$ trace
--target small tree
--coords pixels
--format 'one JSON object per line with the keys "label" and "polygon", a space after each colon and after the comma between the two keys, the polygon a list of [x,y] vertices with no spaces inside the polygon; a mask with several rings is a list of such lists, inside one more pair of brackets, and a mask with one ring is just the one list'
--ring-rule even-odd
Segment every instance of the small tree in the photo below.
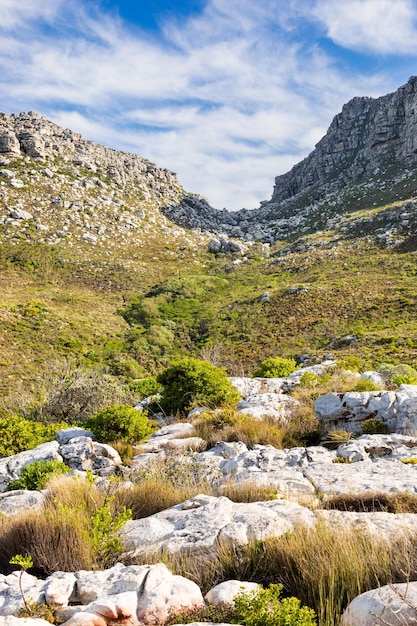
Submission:
{"label": "small tree", "polygon": [[174,362],[156,378],[163,387],[161,398],[159,402],[163,410],[167,412],[185,412],[191,408],[194,403],[205,404],[211,407],[227,404],[235,404],[240,399],[240,395],[228,379],[225,369],[217,367],[208,362],[190,357],[185,357]]}

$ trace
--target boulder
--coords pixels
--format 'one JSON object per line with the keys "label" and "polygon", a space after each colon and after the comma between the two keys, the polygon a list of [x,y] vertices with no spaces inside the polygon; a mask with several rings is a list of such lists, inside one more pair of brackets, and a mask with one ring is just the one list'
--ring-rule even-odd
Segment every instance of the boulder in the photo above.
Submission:
{"label": "boulder", "polygon": [[[19,585],[20,571],[15,571],[7,576],[0,574],[0,616],[11,616],[19,611],[24,605]],[[30,598],[37,603],[45,602],[45,596],[43,590],[45,582],[23,571],[21,581],[23,592],[26,598]]]}
{"label": "boulder", "polygon": [[73,439],[81,437],[88,437],[93,440],[96,438],[92,432],[79,427],[73,427],[67,429],[59,430],[56,434],[56,439],[60,445],[64,445],[68,443]]}
{"label": "boulder", "polygon": [[62,462],[63,459],[59,452],[59,444],[55,441],[44,443],[31,450],[25,451],[11,457],[8,457],[7,463],[7,467],[12,479],[18,478],[22,469],[26,466],[36,461],[57,460]]}
{"label": "boulder", "polygon": [[238,403],[238,412],[241,414],[249,415],[258,420],[268,418],[272,418],[279,424],[285,424],[290,417],[293,410],[300,404],[288,395],[275,393],[259,393],[250,395]]}
{"label": "boulder", "polygon": [[30,509],[39,508],[43,505],[45,498],[44,494],[38,491],[18,490],[2,493],[0,493],[0,513],[7,516],[17,515],[24,511],[26,511]]}
{"label": "boulder", "polygon": [[377,624],[386,624],[390,626],[412,626],[417,624],[417,582],[411,582],[384,586],[364,593],[358,596],[349,604],[341,618],[340,626],[374,626]]}
{"label": "boulder", "polygon": [[239,595],[243,593],[252,593],[257,591],[261,588],[259,584],[251,582],[244,582],[236,580],[229,580],[221,583],[212,588],[205,596],[205,599],[208,604],[216,606],[223,606],[234,607],[234,599]]}
{"label": "boulder", "polygon": [[296,504],[282,501],[273,501],[249,503],[235,503],[223,496],[217,497],[201,494],[180,504],[146,518],[128,521],[119,532],[122,543],[129,558],[145,555],[163,549],[171,553],[188,552],[207,554],[214,552],[220,539],[237,544],[244,545],[255,539],[260,540],[270,536],[279,536],[292,530],[296,522],[310,523],[314,518],[313,513]]}

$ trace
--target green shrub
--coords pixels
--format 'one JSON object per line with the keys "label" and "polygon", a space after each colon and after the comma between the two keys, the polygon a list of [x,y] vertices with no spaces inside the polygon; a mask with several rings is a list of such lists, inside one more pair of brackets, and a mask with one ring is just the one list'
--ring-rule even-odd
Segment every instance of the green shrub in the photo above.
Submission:
{"label": "green shrub", "polygon": [[352,391],[359,392],[364,392],[379,391],[380,387],[373,382],[372,380],[365,378],[361,378],[357,383],[352,390]]}
{"label": "green shrub", "polygon": [[389,430],[386,424],[378,420],[373,418],[368,419],[363,421],[361,425],[361,434],[388,434]]}
{"label": "green shrub", "polygon": [[32,449],[41,444],[55,439],[57,431],[64,428],[68,428],[68,424],[63,422],[46,425],[42,423],[26,419],[17,415],[12,415],[5,411],[0,411],[0,456],[11,456],[23,451]]}
{"label": "green shrub", "polygon": [[288,376],[297,369],[295,360],[290,358],[276,357],[271,356],[263,361],[253,375],[254,377],[271,378],[279,378]]}
{"label": "green shrub", "polygon": [[45,488],[47,481],[53,476],[70,472],[71,468],[61,461],[55,460],[51,460],[47,461],[36,461],[27,465],[21,470],[20,477],[12,481],[8,486],[6,490],[9,491],[21,489],[30,490],[37,490],[39,491]]}
{"label": "green shrub", "polygon": [[395,365],[388,363],[380,363],[376,369],[387,381],[399,386],[401,384],[417,384],[417,370],[407,364],[402,364],[402,363]]}
{"label": "green shrub", "polygon": [[146,413],[127,405],[114,405],[100,410],[86,422],[86,427],[91,429],[100,442],[110,443],[114,441],[137,442],[142,441],[151,434],[154,429],[154,425],[148,419]]}
{"label": "green shrub", "polygon": [[392,379],[393,384],[394,384],[399,387],[402,384],[406,384],[417,385],[417,375],[398,374],[393,376]]}
{"label": "green shrub", "polygon": [[160,389],[160,385],[157,380],[155,376],[150,376],[129,382],[127,386],[128,390],[137,395],[141,399],[154,395],[158,393]]}
{"label": "green shrub", "polygon": [[224,404],[234,404],[240,399],[240,395],[234,388],[228,379],[225,369],[217,367],[208,362],[190,357],[185,357],[174,362],[158,376],[157,380],[163,387],[159,404],[165,412],[184,412],[188,410],[196,403],[212,406],[218,406]]}
{"label": "green shrub", "polygon": [[235,599],[235,611],[236,621],[247,626],[315,626],[316,622],[314,611],[306,606],[302,607],[299,599],[295,597],[281,598],[282,584],[273,584],[267,589],[262,588],[255,592],[239,594]]}

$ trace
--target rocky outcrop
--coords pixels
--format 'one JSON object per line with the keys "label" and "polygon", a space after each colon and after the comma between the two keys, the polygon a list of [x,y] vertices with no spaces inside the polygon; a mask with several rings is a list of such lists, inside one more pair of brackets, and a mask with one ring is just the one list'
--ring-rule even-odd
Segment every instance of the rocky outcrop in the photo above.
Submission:
{"label": "rocky outcrop", "polygon": [[[182,611],[191,611],[205,606],[204,599],[198,586],[190,580],[171,574],[164,564],[160,563],[155,565],[133,566],[116,565],[112,568],[104,571],[81,571],[73,573],[56,572],[45,580],[40,580],[24,572],[22,579],[23,593],[37,602],[43,602],[57,607],[60,621],[70,626],[77,624],[93,624],[100,626],[123,624],[132,626],[161,624]],[[7,576],[0,575],[0,616],[11,616],[23,606],[22,595],[19,586],[19,572],[14,572]]]}
{"label": "rocky outcrop", "polygon": [[[0,492],[5,490],[11,481],[19,478],[21,472],[24,467],[36,461],[44,461],[57,460],[65,463],[72,469],[82,471],[91,471],[98,476],[107,476],[113,474],[116,467],[121,465],[121,459],[116,450],[109,445],[93,441],[91,433],[78,428],[58,431],[56,441],[44,443],[31,450],[25,451],[10,457],[0,458]],[[10,505],[9,501],[0,499],[0,510],[4,513],[8,512]],[[38,504],[33,501],[33,505]]]}
{"label": "rocky outcrop", "polygon": [[339,394],[332,392],[318,398],[314,404],[315,414],[321,425],[323,435],[332,430],[342,429],[355,434],[360,433],[363,422],[371,418],[381,422],[381,426],[385,426],[389,432],[413,436],[417,436],[417,386],[403,384],[397,391],[350,392],[343,394]]}

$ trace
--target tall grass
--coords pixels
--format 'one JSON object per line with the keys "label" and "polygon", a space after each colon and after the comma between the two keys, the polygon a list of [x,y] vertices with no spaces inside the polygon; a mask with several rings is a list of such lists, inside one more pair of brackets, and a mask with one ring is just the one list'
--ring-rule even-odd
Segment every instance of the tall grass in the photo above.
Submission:
{"label": "tall grass", "polygon": [[[303,605],[312,607],[317,613],[319,626],[338,626],[341,615],[349,602],[364,591],[393,582],[403,582],[417,578],[417,538],[404,534],[391,541],[351,527],[335,526],[320,520],[314,528],[300,526],[279,538],[273,538],[260,542],[253,542],[245,547],[237,547],[229,543],[218,544],[215,554],[195,555],[188,554],[172,555],[163,554],[154,555],[155,560],[163,559],[173,572],[192,578],[205,591],[223,580],[233,579],[254,581],[265,585],[282,583],[285,595],[298,597]],[[150,561],[152,555],[147,555],[146,562]]]}

